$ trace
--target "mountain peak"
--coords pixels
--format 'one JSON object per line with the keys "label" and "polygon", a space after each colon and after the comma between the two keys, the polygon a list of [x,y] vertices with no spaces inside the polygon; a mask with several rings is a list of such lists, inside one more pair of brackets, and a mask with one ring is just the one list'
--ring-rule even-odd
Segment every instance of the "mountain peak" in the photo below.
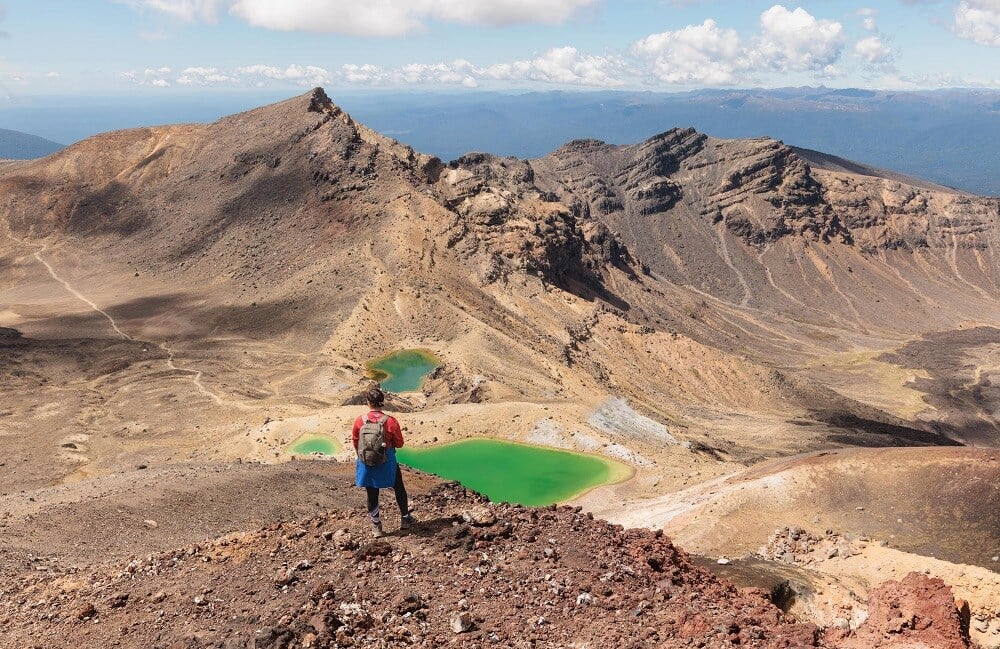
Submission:
{"label": "mountain peak", "polygon": [[315,87],[303,96],[309,98],[309,110],[315,112],[322,112],[336,108],[334,104],[322,87]]}

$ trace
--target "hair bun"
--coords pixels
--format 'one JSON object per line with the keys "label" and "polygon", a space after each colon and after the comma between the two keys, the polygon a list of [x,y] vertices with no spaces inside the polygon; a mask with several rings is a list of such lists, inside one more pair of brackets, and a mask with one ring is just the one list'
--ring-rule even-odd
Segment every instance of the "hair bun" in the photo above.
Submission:
{"label": "hair bun", "polygon": [[365,395],[366,400],[370,405],[379,406],[383,405],[385,398],[385,393],[376,385],[369,388]]}

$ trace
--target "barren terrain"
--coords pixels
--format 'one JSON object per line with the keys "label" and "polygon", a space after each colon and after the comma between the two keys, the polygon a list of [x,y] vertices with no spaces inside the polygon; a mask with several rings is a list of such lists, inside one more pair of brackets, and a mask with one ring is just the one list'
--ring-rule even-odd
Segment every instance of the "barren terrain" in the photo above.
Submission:
{"label": "barren terrain", "polygon": [[[33,567],[30,555],[94,564],[159,551],[353,504],[355,495],[331,463],[291,463],[286,447],[303,432],[327,433],[342,442],[353,419],[366,361],[399,348],[428,348],[445,361],[421,391],[391,398],[411,445],[486,435],[607,455],[633,466],[633,478],[586,493],[575,504],[612,522],[664,529],[685,549],[771,568],[745,571],[763,583],[791,570],[792,584],[843,583],[795,614],[855,628],[868,608],[865,592],[908,566],[929,569],[972,603],[974,638],[984,646],[1000,646],[996,599],[998,429],[994,386],[1000,342],[1000,203],[765,140],[722,140],[677,128],[630,147],[578,140],[541,159],[526,161],[474,153],[445,164],[358,125],[318,89],[297,98],[207,124],[113,132],[80,142],[48,158],[0,165],[0,414],[3,571],[17,575]],[[849,537],[869,561],[759,554],[777,530],[792,526],[827,542]],[[167,533],[155,511],[169,510],[180,531]],[[75,555],[72,545],[98,542],[105,551]]]}

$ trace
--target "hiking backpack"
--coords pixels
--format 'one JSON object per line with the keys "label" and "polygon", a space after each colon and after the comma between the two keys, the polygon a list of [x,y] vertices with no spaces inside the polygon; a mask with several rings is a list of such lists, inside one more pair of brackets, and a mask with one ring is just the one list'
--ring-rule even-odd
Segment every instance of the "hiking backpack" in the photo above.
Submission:
{"label": "hiking backpack", "polygon": [[364,464],[372,467],[382,465],[386,460],[386,447],[384,426],[389,416],[383,413],[377,421],[373,422],[366,417],[363,426],[359,429],[358,440],[358,456]]}

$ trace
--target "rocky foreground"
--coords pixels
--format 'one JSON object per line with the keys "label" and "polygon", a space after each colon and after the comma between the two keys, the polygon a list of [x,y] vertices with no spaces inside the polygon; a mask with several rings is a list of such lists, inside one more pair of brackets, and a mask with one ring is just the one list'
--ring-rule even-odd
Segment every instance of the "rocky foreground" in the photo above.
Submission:
{"label": "rocky foreground", "polygon": [[788,619],[760,589],[739,589],[696,566],[661,533],[612,525],[572,507],[531,508],[491,503],[455,484],[445,484],[413,499],[420,524],[405,533],[390,522],[386,539],[372,539],[365,514],[357,509],[331,511],[292,523],[280,523],[161,553],[75,568],[49,568],[8,581],[0,590],[0,647],[248,647],[265,648],[370,646],[625,647],[968,647],[961,615],[948,588],[938,580],[914,574],[873,591],[868,622],[858,630],[822,629]]}

